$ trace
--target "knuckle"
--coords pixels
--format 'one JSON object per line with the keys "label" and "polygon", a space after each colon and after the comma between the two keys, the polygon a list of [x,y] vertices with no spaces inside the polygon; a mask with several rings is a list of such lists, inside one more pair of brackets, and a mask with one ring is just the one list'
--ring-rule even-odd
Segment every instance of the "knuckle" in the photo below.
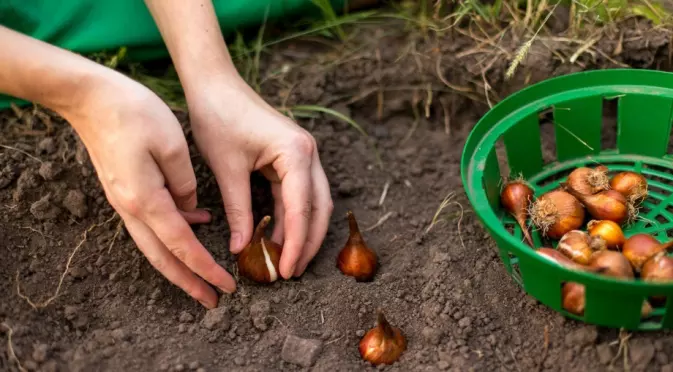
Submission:
{"label": "knuckle", "polygon": [[332,199],[330,198],[327,203],[326,208],[329,214],[331,215],[333,213],[334,209],[334,203]]}
{"label": "knuckle", "polygon": [[297,134],[293,141],[293,147],[301,154],[307,156],[311,156],[315,151],[317,146],[314,138],[310,134],[305,132],[300,132],[302,133]]}
{"label": "knuckle", "polygon": [[164,145],[161,152],[161,156],[163,160],[168,161],[177,161],[185,156],[189,158],[189,153],[186,144],[181,141],[175,142],[170,142]]}
{"label": "knuckle", "polygon": [[196,194],[197,188],[197,181],[193,178],[183,184],[177,186],[173,188],[172,193],[177,197],[187,197]]}
{"label": "knuckle", "polygon": [[149,256],[146,256],[148,261],[155,269],[161,273],[164,273],[167,267],[167,262],[163,259],[157,256],[151,255],[147,255]]}
{"label": "knuckle", "polygon": [[184,263],[185,262],[186,262],[189,256],[189,251],[186,247],[179,246],[175,245],[177,246],[173,246],[169,247],[169,249],[174,256],[180,261]]}
{"label": "knuckle", "polygon": [[130,215],[136,217],[141,213],[141,204],[142,206],[141,198],[138,193],[130,191],[127,192],[121,193],[119,194],[117,200],[119,207],[124,210]]}

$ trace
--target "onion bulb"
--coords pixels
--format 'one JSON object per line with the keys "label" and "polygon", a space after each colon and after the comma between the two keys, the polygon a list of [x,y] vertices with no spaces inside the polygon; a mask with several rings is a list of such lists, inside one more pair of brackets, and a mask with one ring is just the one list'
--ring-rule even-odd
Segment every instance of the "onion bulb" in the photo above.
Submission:
{"label": "onion bulb", "polygon": [[522,181],[513,181],[504,186],[501,195],[501,202],[505,208],[514,218],[520,227],[526,240],[531,247],[535,247],[527,227],[526,222],[529,208],[534,196],[533,190],[526,184]]}
{"label": "onion bulb", "polygon": [[399,329],[390,325],[386,319],[381,309],[377,310],[377,322],[376,326],[368,331],[361,339],[359,345],[359,351],[362,358],[367,361],[375,365],[384,364],[391,364],[398,360],[401,355],[406,349],[407,345],[406,340]]}
{"label": "onion bulb", "polygon": [[617,174],[610,180],[610,188],[619,192],[627,198],[631,202],[635,203],[646,198],[648,194],[648,188],[647,179],[641,174],[629,171],[625,171]]}
{"label": "onion bulb", "polygon": [[594,252],[592,255],[589,262],[589,266],[591,267],[604,269],[601,274],[622,279],[630,279],[634,278],[634,273],[630,263],[620,252],[605,250]]}
{"label": "onion bulb", "polygon": [[587,265],[594,251],[607,249],[606,243],[601,237],[592,237],[585,232],[578,230],[572,230],[563,235],[558,244],[557,249],[566,256],[576,262],[583,265]]}
{"label": "onion bulb", "polygon": [[553,190],[542,195],[531,205],[531,217],[535,225],[541,230],[543,235],[553,239],[559,239],[567,232],[580,228],[585,218],[585,212],[580,202],[574,196],[567,192],[560,190]]}
{"label": "onion bulb", "polygon": [[237,261],[238,270],[241,275],[259,283],[270,283],[278,280],[279,264],[282,248],[280,245],[265,237],[265,229],[272,217],[266,215],[259,223],[254,231],[253,236],[249,244],[242,250],[238,256]]}
{"label": "onion bulb", "polygon": [[[562,307],[567,311],[578,316],[582,316],[584,314],[585,306],[585,286],[575,282],[566,282],[562,288]],[[652,307],[648,301],[644,301],[641,310],[641,317],[646,318],[652,311]]]}
{"label": "onion bulb", "polygon": [[609,186],[609,179],[607,174],[608,170],[607,166],[600,165],[595,168],[583,167],[577,168],[570,173],[567,179],[568,188],[569,187],[584,195],[592,195],[601,191],[607,190]]}
{"label": "onion bulb", "polygon": [[[641,270],[641,277],[644,281],[653,282],[673,282],[673,257],[666,256],[664,251],[657,254],[645,262]],[[665,301],[665,296],[653,296],[652,299],[656,301]]]}
{"label": "onion bulb", "polygon": [[635,216],[635,208],[626,199],[622,194],[614,190],[607,190],[591,195],[584,195],[571,188],[568,187],[567,191],[578,199],[586,208],[589,214],[594,218],[600,220],[609,220],[621,225]]}
{"label": "onion bulb", "polygon": [[661,243],[651,235],[640,233],[632,236],[625,241],[622,250],[623,255],[629,260],[631,264],[637,272],[640,272],[642,267],[647,260],[661,252],[670,250],[673,246],[673,240],[666,243]]}
{"label": "onion bulb", "polygon": [[354,277],[358,281],[369,281],[374,277],[377,267],[377,256],[375,252],[367,246],[363,239],[353,212],[348,210],[347,215],[349,226],[349,236],[347,242],[339,253],[337,259],[337,266],[343,274]]}
{"label": "onion bulb", "polygon": [[618,250],[625,243],[625,236],[620,226],[616,222],[608,220],[590,220],[587,226],[588,234],[593,237],[601,237],[606,243],[608,249],[613,250]]}

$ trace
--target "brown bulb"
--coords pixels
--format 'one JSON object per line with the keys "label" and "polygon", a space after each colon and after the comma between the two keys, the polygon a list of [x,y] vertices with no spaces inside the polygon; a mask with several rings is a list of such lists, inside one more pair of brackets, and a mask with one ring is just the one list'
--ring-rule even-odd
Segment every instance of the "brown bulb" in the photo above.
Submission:
{"label": "brown bulb", "polygon": [[[652,282],[667,283],[673,282],[673,257],[665,255],[665,251],[657,254],[645,262],[641,270],[641,278],[645,281]],[[653,301],[663,302],[667,298],[664,296],[652,296]]]}
{"label": "brown bulb", "polygon": [[626,240],[623,231],[619,225],[613,221],[605,220],[591,220],[587,225],[589,236],[601,237],[605,241],[608,249],[612,250],[616,250],[620,249]]}
{"label": "brown bulb", "polygon": [[[585,287],[581,284],[573,282],[566,282],[562,288],[562,307],[567,311],[578,316],[583,316],[585,309]],[[641,310],[641,317],[644,318],[648,316],[652,312],[652,308],[648,301],[644,301]]]}
{"label": "brown bulb", "polygon": [[640,272],[643,265],[647,260],[659,253],[670,250],[673,246],[673,240],[663,244],[650,235],[642,233],[631,236],[625,242],[622,249],[623,255],[629,260],[631,264],[637,272]]}
{"label": "brown bulb", "polygon": [[617,174],[610,180],[610,188],[621,193],[623,195],[630,201],[636,203],[646,198],[648,194],[648,186],[647,179],[641,174],[629,171],[625,171]]}
{"label": "brown bulb", "polygon": [[521,229],[526,240],[531,247],[535,247],[533,241],[526,225],[526,221],[528,216],[528,211],[534,197],[534,192],[529,186],[522,181],[513,181],[506,184],[501,193],[501,202],[507,211],[514,217]]}
{"label": "brown bulb", "polygon": [[239,274],[258,283],[270,283],[276,281],[279,276],[279,263],[282,250],[282,246],[270,240],[265,237],[265,229],[272,217],[266,215],[259,223],[254,231],[253,236],[250,242],[240,253],[237,259],[237,263]]}
{"label": "brown bulb", "polygon": [[375,365],[384,364],[391,364],[398,360],[403,352],[406,350],[407,345],[406,340],[399,328],[394,327],[389,324],[380,308],[377,312],[377,324],[364,335],[359,344],[359,351],[362,358],[367,361]]}
{"label": "brown bulb", "polygon": [[630,263],[623,254],[615,251],[603,250],[605,251],[598,251],[593,253],[590,260],[589,265],[591,267],[604,269],[601,274],[622,279],[634,279],[634,274],[633,269]]}
{"label": "brown bulb", "polygon": [[337,257],[337,266],[343,274],[354,277],[358,281],[370,281],[375,275],[377,268],[377,256],[375,252],[367,246],[362,237],[357,222],[353,213],[350,210],[347,214],[349,225],[349,238]]}
{"label": "brown bulb", "polygon": [[583,167],[577,168],[570,173],[567,179],[568,188],[569,187],[584,195],[592,195],[601,191],[607,190],[609,185],[609,179],[607,175],[608,169],[604,165],[600,165],[595,168]]}
{"label": "brown bulb", "polygon": [[567,192],[560,190],[553,190],[542,195],[534,202],[531,208],[531,217],[534,223],[541,231],[543,235],[553,239],[559,239],[567,232],[578,229],[582,226],[585,216],[585,212],[580,202],[573,196]]}
{"label": "brown bulb", "polygon": [[609,220],[621,225],[626,222],[635,217],[635,208],[626,199],[622,194],[614,190],[603,191],[592,195],[584,195],[571,188],[567,187],[568,192],[577,198],[586,208],[588,213],[594,218],[600,220]]}
{"label": "brown bulb", "polygon": [[537,253],[541,255],[545,258],[557,264],[569,269],[575,270],[592,272],[599,273],[603,271],[603,268],[594,268],[587,266],[579,264],[572,260],[562,253],[557,250],[550,248],[543,247],[536,250]]}
{"label": "brown bulb", "polygon": [[559,241],[557,249],[566,256],[576,262],[583,265],[589,264],[590,258],[595,251],[607,249],[606,243],[601,237],[591,237],[585,232],[578,230],[572,230],[565,234]]}

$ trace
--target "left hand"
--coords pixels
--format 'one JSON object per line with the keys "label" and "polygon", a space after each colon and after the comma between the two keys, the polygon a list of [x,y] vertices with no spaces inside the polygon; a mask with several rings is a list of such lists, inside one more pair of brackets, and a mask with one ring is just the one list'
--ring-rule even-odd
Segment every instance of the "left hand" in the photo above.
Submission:
{"label": "left hand", "polygon": [[193,89],[187,94],[192,130],[196,144],[216,177],[223,199],[231,234],[230,251],[236,255],[250,241],[253,229],[250,177],[251,172],[258,170],[271,182],[274,200],[275,226],[271,239],[284,245],[280,262],[280,273],[285,279],[302,274],[319,249],[325,236],[333,209],[333,204],[328,181],[320,161],[315,140],[308,132],[270,106],[239,77],[224,79],[215,77]]}

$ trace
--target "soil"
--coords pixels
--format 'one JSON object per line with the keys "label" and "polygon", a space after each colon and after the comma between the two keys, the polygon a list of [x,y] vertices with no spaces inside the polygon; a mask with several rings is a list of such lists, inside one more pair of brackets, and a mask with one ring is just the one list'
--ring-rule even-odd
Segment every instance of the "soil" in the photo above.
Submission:
{"label": "soil", "polygon": [[[369,134],[368,138],[330,115],[296,119],[316,137],[336,205],[324,246],[301,278],[260,286],[241,278],[238,293],[222,296],[218,310],[209,313],[155,271],[137,249],[112,213],[84,147],[67,123],[44,110],[4,111],[0,123],[2,142],[14,149],[0,147],[0,318],[12,331],[10,341],[0,352],[0,370],[17,370],[14,354],[26,370],[55,371],[300,371],[362,371],[378,369],[360,359],[357,347],[361,335],[374,324],[376,308],[383,308],[390,322],[404,331],[409,347],[397,363],[379,369],[391,371],[577,371],[626,370],[673,371],[673,338],[671,332],[633,333],[628,339],[617,331],[568,320],[532,299],[508,276],[501,263],[494,242],[475,217],[462,190],[459,161],[467,134],[489,105],[524,86],[549,77],[581,70],[624,66],[670,69],[671,33],[631,19],[613,31],[606,30],[598,42],[571,64],[568,59],[581,45],[561,38],[539,38],[511,81],[502,77],[514,52],[526,40],[511,29],[489,40],[477,31],[425,36],[398,23],[363,25],[351,31],[354,41],[346,47],[313,40],[293,40],[271,49],[261,61],[262,95],[276,105],[321,104],[352,116]],[[228,252],[228,230],[216,182],[192,145],[201,206],[211,208],[214,218],[210,224],[193,226],[198,237],[224,267],[233,273],[235,259]],[[334,262],[348,235],[345,213],[353,209],[368,244],[378,252],[381,266],[373,282],[360,283],[339,273]],[[256,221],[271,210],[271,196],[262,177],[253,175]],[[53,296],[72,253],[77,246],[57,297],[37,310],[26,301],[43,302]],[[442,210],[440,221],[427,232],[440,203],[451,192],[455,202]],[[299,355],[284,347],[286,339],[305,348]],[[10,334],[7,327],[0,327],[4,346]],[[187,114],[175,112],[186,126]],[[292,363],[308,359],[308,366]]]}

